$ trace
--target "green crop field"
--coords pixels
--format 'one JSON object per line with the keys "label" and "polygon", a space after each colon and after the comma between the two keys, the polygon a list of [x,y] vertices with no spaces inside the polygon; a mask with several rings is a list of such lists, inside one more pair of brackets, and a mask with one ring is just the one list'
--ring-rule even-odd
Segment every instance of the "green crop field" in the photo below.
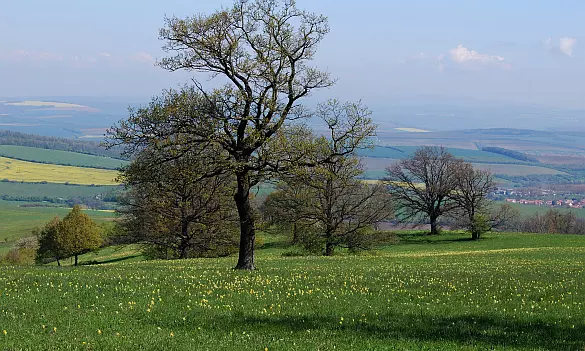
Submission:
{"label": "green crop field", "polygon": [[[470,162],[495,163],[519,163],[522,162],[503,155],[482,151],[467,149],[451,148],[446,148],[446,150],[455,156]],[[412,156],[416,150],[420,148],[420,146],[394,146],[390,147],[378,146],[372,149],[359,150],[359,155],[363,157],[398,159],[406,158]]]}
{"label": "green crop field", "polygon": [[342,255],[331,257],[281,257],[283,249],[269,248],[258,250],[257,260],[258,270],[253,272],[234,271],[235,258],[139,262],[120,261],[104,265],[72,267],[0,267],[0,348],[7,350],[196,350],[582,350],[585,345],[585,236],[564,235],[490,234],[481,242],[473,242],[458,234],[449,234],[433,238],[423,235],[401,236],[401,243],[369,255]]}
{"label": "green crop field", "polygon": [[62,165],[112,169],[116,169],[128,163],[127,161],[119,160],[112,158],[71,152],[30,147],[9,145],[0,145],[0,156],[28,161]]}
{"label": "green crop field", "polygon": [[[56,216],[63,218],[70,210],[66,208],[50,207],[22,207],[23,202],[0,201],[0,254],[4,253],[9,250],[16,239],[30,235],[34,228],[41,227]],[[114,214],[110,212],[96,211],[85,211],[95,220],[99,222],[114,219]]]}
{"label": "green crop field", "polygon": [[61,198],[81,197],[94,196],[100,194],[104,194],[119,188],[118,186],[98,186],[76,185],[72,185],[48,183],[32,183],[10,182],[0,182],[0,196],[4,195],[12,197],[38,197]]}

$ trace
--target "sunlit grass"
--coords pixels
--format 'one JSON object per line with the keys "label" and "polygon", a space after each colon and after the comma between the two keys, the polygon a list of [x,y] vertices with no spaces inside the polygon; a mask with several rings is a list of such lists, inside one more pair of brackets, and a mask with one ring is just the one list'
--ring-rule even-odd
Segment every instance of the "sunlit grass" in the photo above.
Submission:
{"label": "sunlit grass", "polygon": [[0,268],[0,330],[6,330],[6,335],[0,335],[0,345],[7,349],[74,349],[257,350],[379,350],[383,349],[436,350],[582,349],[585,344],[585,269],[585,237],[517,234],[490,234],[481,242],[468,241],[466,235],[454,233],[432,238],[416,233],[399,235],[402,242],[370,255],[343,255],[331,257],[281,257],[284,249],[274,249],[275,238],[266,238],[268,249],[259,251],[257,261],[259,269],[253,272],[234,271],[235,258],[139,262],[116,261],[105,265],[77,267]]}

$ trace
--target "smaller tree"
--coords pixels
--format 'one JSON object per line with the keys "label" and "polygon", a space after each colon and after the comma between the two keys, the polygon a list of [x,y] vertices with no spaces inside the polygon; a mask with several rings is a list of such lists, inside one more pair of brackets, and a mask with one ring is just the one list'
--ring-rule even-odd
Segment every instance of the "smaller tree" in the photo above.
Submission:
{"label": "smaller tree", "polygon": [[482,234],[491,229],[489,215],[489,210],[490,202],[487,196],[489,192],[495,185],[493,178],[489,170],[474,169],[472,165],[468,163],[461,163],[456,170],[458,172],[455,178],[455,189],[450,193],[449,197],[457,207],[454,211],[458,217],[462,219],[464,225],[472,235],[472,240],[479,240]]}
{"label": "smaller tree", "polygon": [[38,237],[38,247],[35,261],[38,263],[46,263],[53,260],[57,262],[58,266],[60,266],[60,260],[66,257],[65,252],[57,244],[58,228],[61,221],[57,215],[40,230],[37,229],[33,230],[33,234]]}
{"label": "smaller tree", "polygon": [[39,246],[36,259],[37,263],[44,263],[49,259],[55,259],[60,267],[60,259],[75,256],[75,266],[78,266],[78,256],[85,253],[93,251],[101,246],[102,240],[99,228],[89,216],[81,212],[80,205],[75,205],[70,213],[61,220],[57,217],[48,223],[41,231],[37,233],[39,240]]}
{"label": "smaller tree", "polygon": [[293,167],[280,177],[285,184],[272,198],[271,205],[275,207],[273,212],[278,215],[283,222],[289,222],[294,227],[301,222],[306,232],[318,235],[321,240],[308,240],[309,245],[324,244],[324,255],[331,256],[336,247],[343,245],[348,247],[357,248],[361,246],[362,234],[378,222],[389,217],[391,212],[386,190],[383,184],[367,184],[356,178],[363,174],[363,169],[355,153],[357,149],[367,147],[369,138],[375,134],[376,127],[369,117],[370,111],[360,103],[340,103],[336,100],[332,100],[318,107],[318,114],[328,127],[328,136],[306,136],[306,149],[312,151],[305,154],[307,160],[298,167]]}
{"label": "smaller tree", "polygon": [[417,150],[412,157],[403,160],[387,168],[388,177],[385,178],[391,196],[398,207],[397,215],[406,221],[422,216],[429,217],[431,228],[430,234],[439,234],[438,218],[453,211],[458,205],[450,198],[457,186],[457,176],[465,163],[460,159],[456,158],[442,147],[434,147],[426,146]]}
{"label": "smaller tree", "polygon": [[38,240],[36,236],[29,236],[17,240],[13,248],[8,252],[4,258],[4,261],[9,264],[16,265],[29,265],[34,263],[35,259],[35,255],[38,248]]}
{"label": "smaller tree", "polygon": [[103,242],[99,228],[93,220],[86,214],[82,213],[79,205],[75,205],[72,210],[59,224],[57,228],[57,246],[69,257],[74,256],[75,260],[75,266],[78,266],[78,256],[85,253],[93,251],[99,248]]}

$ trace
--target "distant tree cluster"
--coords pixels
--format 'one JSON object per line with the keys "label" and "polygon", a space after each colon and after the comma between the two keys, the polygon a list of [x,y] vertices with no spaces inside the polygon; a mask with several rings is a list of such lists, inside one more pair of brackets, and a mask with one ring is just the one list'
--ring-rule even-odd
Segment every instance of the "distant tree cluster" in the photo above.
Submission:
{"label": "distant tree cluster", "polygon": [[517,160],[529,162],[533,162],[537,163],[540,161],[536,158],[521,152],[513,150],[511,150],[499,147],[484,147],[480,150],[487,152],[495,153],[498,154],[506,156]]}
{"label": "distant tree cluster", "polygon": [[426,146],[417,150],[410,158],[404,159],[392,165],[387,168],[388,176],[386,180],[392,198],[397,204],[397,217],[402,220],[419,220],[423,218],[428,218],[431,227],[430,234],[439,234],[439,217],[444,216],[457,219],[457,223],[467,229],[472,235],[472,239],[479,239],[483,233],[500,225],[514,215],[508,206],[494,211],[487,197],[491,189],[495,186],[490,171],[474,169],[472,165],[454,156],[441,147],[434,147]]}
{"label": "distant tree cluster", "polygon": [[535,233],[564,234],[576,234],[585,235],[585,219],[577,217],[575,213],[571,211],[564,212],[554,209],[550,209],[544,213],[536,213],[516,222],[510,229],[523,232]]}
{"label": "distant tree cluster", "polygon": [[0,145],[11,145],[32,147],[66,151],[116,158],[122,158],[121,153],[119,148],[114,148],[106,149],[98,142],[68,138],[53,137],[36,135],[4,130],[0,130]]}

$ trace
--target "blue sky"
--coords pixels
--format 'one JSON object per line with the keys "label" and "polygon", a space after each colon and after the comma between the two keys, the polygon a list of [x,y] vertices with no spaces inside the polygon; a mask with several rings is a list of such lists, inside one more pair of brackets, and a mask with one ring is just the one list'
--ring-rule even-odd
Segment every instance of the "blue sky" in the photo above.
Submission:
{"label": "blue sky", "polygon": [[[534,103],[554,106],[585,108],[585,1],[435,0],[384,1],[380,0],[297,0],[298,7],[327,15],[330,21],[331,32],[322,43],[314,64],[327,70],[340,80],[334,87],[318,94],[317,98],[333,96],[352,100],[361,99],[369,105],[382,105],[386,102],[428,96]],[[0,96],[110,96],[149,97],[162,90],[189,81],[189,73],[170,73],[154,66],[155,60],[164,56],[158,36],[165,14],[183,16],[195,13],[208,13],[232,1],[171,0],[159,1],[115,0],[88,1],[70,0],[5,0],[0,13]]]}

